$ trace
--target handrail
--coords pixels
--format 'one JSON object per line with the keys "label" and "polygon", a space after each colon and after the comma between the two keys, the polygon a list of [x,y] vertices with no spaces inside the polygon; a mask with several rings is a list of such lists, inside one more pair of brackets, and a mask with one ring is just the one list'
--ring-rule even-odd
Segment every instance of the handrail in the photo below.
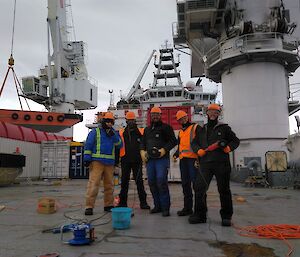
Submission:
{"label": "handrail", "polygon": [[189,10],[203,9],[208,8],[217,8],[218,6],[218,0],[194,0],[192,1],[187,1],[186,4],[186,8],[187,12]]}
{"label": "handrail", "polygon": [[[264,42],[262,50],[270,49],[274,48],[274,44],[267,44],[270,39],[282,38],[282,49],[288,51],[297,51],[299,57],[299,40],[295,37],[280,33],[272,32],[268,32],[266,33],[262,33],[248,34],[240,36],[235,39],[235,45],[237,49],[239,48],[242,53],[248,53],[256,49],[252,47],[257,43],[261,43]],[[222,46],[228,40],[223,40],[217,45],[210,49],[206,54],[204,58],[205,63],[208,67],[217,60],[222,59]]]}

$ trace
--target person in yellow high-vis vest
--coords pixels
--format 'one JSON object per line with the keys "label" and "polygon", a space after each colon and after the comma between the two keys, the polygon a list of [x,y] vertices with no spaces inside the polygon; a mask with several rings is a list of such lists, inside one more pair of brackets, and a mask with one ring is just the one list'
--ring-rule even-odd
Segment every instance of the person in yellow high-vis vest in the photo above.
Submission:
{"label": "person in yellow high-vis vest", "polygon": [[101,180],[103,176],[104,192],[104,211],[110,211],[113,206],[113,176],[115,160],[115,149],[122,147],[122,142],[118,132],[113,129],[114,119],[113,113],[107,112],[104,116],[101,122],[101,126],[91,130],[85,142],[84,159],[85,166],[89,166],[89,179],[86,194],[86,198],[85,215],[93,215],[93,210],[98,193]]}
{"label": "person in yellow high-vis vest", "polygon": [[179,132],[178,137],[178,148],[173,156],[176,160],[179,156],[180,162],[180,169],[182,186],[184,198],[184,205],[183,209],[177,212],[177,216],[185,216],[193,214],[193,196],[192,185],[195,181],[197,169],[194,162],[197,162],[198,157],[196,153],[194,153],[191,147],[191,143],[195,135],[195,131],[197,127],[197,124],[191,123],[186,112],[179,110],[176,114],[177,121],[181,124],[182,128]]}
{"label": "person in yellow high-vis vest", "polygon": [[140,154],[140,144],[145,129],[137,127],[135,113],[133,112],[127,112],[125,117],[127,125],[125,128],[120,130],[120,136],[122,140],[122,148],[120,149],[121,167],[122,176],[121,179],[121,190],[119,195],[120,201],[118,206],[123,207],[127,207],[128,191],[130,176],[132,170],[133,174],[133,177],[135,181],[137,188],[140,204],[140,209],[150,209],[150,207],[147,203],[146,198],[147,196],[144,187],[143,181],[142,164],[142,160]]}

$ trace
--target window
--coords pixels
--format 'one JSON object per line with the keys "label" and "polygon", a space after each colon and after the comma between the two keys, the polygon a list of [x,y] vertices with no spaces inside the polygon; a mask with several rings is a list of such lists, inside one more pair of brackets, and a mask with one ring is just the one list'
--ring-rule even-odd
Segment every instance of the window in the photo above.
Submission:
{"label": "window", "polygon": [[182,91],[175,91],[175,96],[177,97],[182,95]]}
{"label": "window", "polygon": [[194,100],[195,96],[194,94],[190,94],[190,99],[193,100]]}
{"label": "window", "polygon": [[159,93],[158,91],[158,97],[165,97],[165,92],[164,91],[160,91]]}
{"label": "window", "polygon": [[94,100],[93,99],[93,91],[94,90],[90,89],[90,101]]}
{"label": "window", "polygon": [[203,94],[203,100],[208,100],[209,95],[205,94]]}
{"label": "window", "polygon": [[157,92],[150,92],[150,97],[152,98],[156,98],[157,96]]}
{"label": "window", "polygon": [[167,97],[173,97],[174,93],[174,91],[167,91],[166,94],[167,92]]}

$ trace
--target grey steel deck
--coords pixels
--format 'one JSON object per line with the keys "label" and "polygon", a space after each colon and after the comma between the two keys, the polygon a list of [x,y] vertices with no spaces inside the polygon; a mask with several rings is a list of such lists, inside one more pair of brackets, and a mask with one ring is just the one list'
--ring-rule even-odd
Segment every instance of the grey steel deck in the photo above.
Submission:
{"label": "grey steel deck", "polygon": [[[209,219],[207,224],[190,225],[185,217],[178,217],[175,212],[182,207],[182,192],[180,184],[170,184],[172,205],[170,217],[163,217],[159,214],[150,214],[145,210],[140,210],[138,200],[136,200],[134,211],[135,215],[132,219],[131,228],[127,230],[114,230],[111,223],[96,226],[96,232],[97,240],[89,246],[71,246],[61,242],[59,234],[41,233],[41,230],[75,222],[66,218],[63,214],[78,219],[85,219],[83,208],[86,180],[72,180],[59,183],[43,182],[26,182],[19,184],[0,188],[0,205],[5,205],[5,209],[0,212],[0,257],[32,257],[54,252],[58,253],[63,257],[89,257],[110,256],[114,257],[137,256],[186,256],[190,257],[197,256],[209,257],[236,256],[285,256],[288,250],[287,246],[283,241],[271,239],[256,239],[239,236],[233,227],[224,227],[220,226],[219,207],[219,199],[214,180],[208,193]],[[235,213],[233,219],[235,226],[240,226],[270,224],[300,224],[300,192],[295,190],[281,189],[251,188],[238,184],[232,183],[232,189]],[[227,242],[229,247],[234,247],[239,243],[245,243],[246,247],[256,242],[256,247],[269,247],[272,254],[252,255],[240,249],[231,254],[219,247],[214,247],[214,243]],[[58,208],[57,212],[53,214],[40,214],[36,212],[38,199],[46,196],[55,198]],[[91,219],[102,216],[103,212],[102,192],[100,190],[95,214]],[[300,239],[290,240],[290,242],[295,248],[293,256],[300,256]],[[134,190],[134,184],[130,183],[129,204],[133,204]],[[92,223],[99,224],[109,221],[110,214]],[[235,200],[238,195],[245,198],[246,202],[242,203]],[[72,233],[64,233],[64,240],[73,238]],[[148,202],[152,204],[149,188],[147,186]],[[115,191],[119,192],[119,185]]]}

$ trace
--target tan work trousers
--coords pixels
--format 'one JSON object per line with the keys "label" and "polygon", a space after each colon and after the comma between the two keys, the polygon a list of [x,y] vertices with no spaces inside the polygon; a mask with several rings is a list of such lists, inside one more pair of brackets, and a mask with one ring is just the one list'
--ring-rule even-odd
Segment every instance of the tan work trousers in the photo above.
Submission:
{"label": "tan work trousers", "polygon": [[98,161],[92,161],[89,167],[89,179],[87,187],[86,198],[86,208],[94,208],[97,195],[98,195],[100,184],[102,178],[103,176],[104,194],[104,207],[111,206],[113,206],[113,174],[114,166],[112,165],[105,165],[102,163]]}

